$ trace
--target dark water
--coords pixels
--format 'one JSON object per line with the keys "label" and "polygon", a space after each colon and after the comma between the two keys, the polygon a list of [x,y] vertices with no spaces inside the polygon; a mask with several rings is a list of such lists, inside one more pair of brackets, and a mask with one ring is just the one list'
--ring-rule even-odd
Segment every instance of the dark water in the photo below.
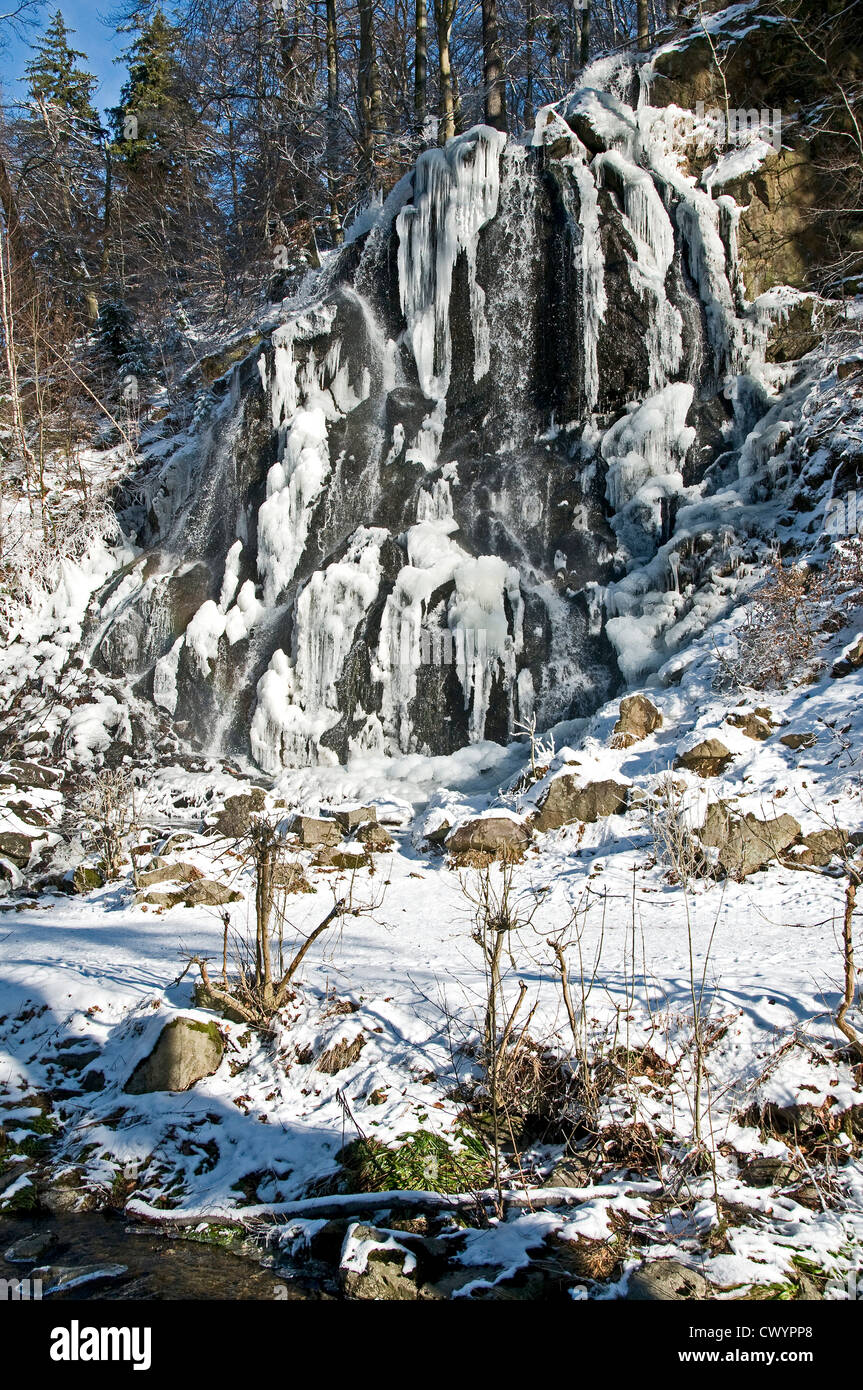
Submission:
{"label": "dark water", "polygon": [[[280,1263],[275,1268],[264,1268],[256,1259],[216,1246],[166,1236],[147,1228],[131,1226],[121,1217],[106,1213],[82,1213],[41,1218],[11,1214],[0,1217],[0,1279],[26,1279],[34,1267],[46,1265],[81,1271],[94,1266],[126,1265],[126,1273],[109,1279],[96,1279],[50,1295],[51,1301],[82,1300],[236,1300],[313,1299],[321,1296],[310,1280],[301,1283],[294,1270]],[[26,1263],[12,1263],[5,1258],[6,1252],[21,1238],[52,1232],[58,1238],[49,1251]]]}

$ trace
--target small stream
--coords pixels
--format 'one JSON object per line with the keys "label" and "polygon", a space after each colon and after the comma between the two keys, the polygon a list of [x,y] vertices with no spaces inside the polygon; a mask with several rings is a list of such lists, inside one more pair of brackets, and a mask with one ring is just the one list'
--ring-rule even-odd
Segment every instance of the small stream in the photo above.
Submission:
{"label": "small stream", "polygon": [[[39,1267],[50,1266],[53,1274],[42,1278],[43,1294],[53,1300],[309,1300],[327,1296],[309,1271],[296,1271],[285,1260],[264,1256],[274,1267],[265,1267],[255,1258],[216,1245],[164,1234],[151,1228],[131,1225],[116,1213],[96,1212],[35,1218],[31,1215],[9,1213],[0,1217],[0,1280],[25,1280]],[[17,1243],[35,1237],[37,1256],[12,1262],[5,1257]],[[52,1284],[80,1280],[72,1286],[49,1292]]]}

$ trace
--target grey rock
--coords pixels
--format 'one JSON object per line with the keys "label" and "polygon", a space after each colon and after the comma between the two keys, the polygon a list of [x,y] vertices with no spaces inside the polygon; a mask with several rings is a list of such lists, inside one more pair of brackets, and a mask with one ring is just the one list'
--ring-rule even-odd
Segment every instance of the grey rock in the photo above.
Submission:
{"label": "grey rock", "polygon": [[188,1090],[198,1081],[215,1073],[220,1065],[224,1050],[224,1043],[215,1022],[203,1023],[183,1016],[173,1020],[164,1027],[151,1054],[137,1066],[125,1086],[126,1093],[140,1094],[162,1091],[180,1092]]}
{"label": "grey rock", "polygon": [[672,1259],[663,1259],[643,1264],[631,1274],[628,1287],[627,1298],[633,1301],[673,1301],[710,1299],[714,1292],[713,1287],[701,1274]]}
{"label": "grey rock", "polygon": [[316,847],[322,845],[338,845],[342,838],[341,828],[336,820],[324,818],[299,815],[295,818],[291,828],[299,837],[304,847]]}
{"label": "grey rock", "polygon": [[4,1258],[11,1263],[32,1264],[46,1256],[57,1243],[57,1237],[55,1232],[48,1230],[37,1231],[29,1235],[22,1237],[6,1250]]}
{"label": "grey rock", "polygon": [[364,824],[377,821],[377,809],[372,806],[363,806],[359,807],[335,810],[334,815],[336,822],[346,831],[351,831]]}

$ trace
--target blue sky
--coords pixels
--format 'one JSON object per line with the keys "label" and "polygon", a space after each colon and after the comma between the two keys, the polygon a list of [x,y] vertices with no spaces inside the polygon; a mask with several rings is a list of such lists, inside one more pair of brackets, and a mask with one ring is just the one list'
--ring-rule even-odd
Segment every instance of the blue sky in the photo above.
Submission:
{"label": "blue sky", "polygon": [[59,8],[62,12],[68,28],[76,31],[70,41],[73,47],[87,54],[87,67],[99,80],[100,85],[93,102],[100,111],[116,104],[125,76],[124,65],[113,62],[128,41],[127,36],[117,35],[112,24],[105,20],[116,6],[109,0],[104,6],[92,0],[48,0],[37,23],[20,38],[10,35],[0,57],[0,78],[3,102],[14,101],[21,93],[20,79],[31,56],[29,45],[33,43]]}

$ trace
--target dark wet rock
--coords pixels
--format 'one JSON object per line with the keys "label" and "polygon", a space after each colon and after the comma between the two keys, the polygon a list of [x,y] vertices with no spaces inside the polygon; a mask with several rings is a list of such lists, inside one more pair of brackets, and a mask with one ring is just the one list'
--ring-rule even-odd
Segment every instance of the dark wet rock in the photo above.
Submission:
{"label": "dark wet rock", "polygon": [[18,867],[25,867],[31,858],[33,841],[22,833],[16,832],[2,832],[0,836],[0,856],[9,860]]}
{"label": "dark wet rock", "polygon": [[795,1181],[799,1176],[798,1170],[785,1159],[780,1157],[756,1156],[746,1163],[740,1173],[741,1181],[750,1186],[758,1187],[785,1186]]}
{"label": "dark wet rock", "polygon": [[412,1301],[418,1298],[415,1256],[407,1247],[396,1240],[394,1233],[359,1223],[355,1223],[348,1229],[340,1274],[343,1292],[348,1299],[371,1301]]}
{"label": "dark wet rock", "polygon": [[0,776],[0,786],[13,784],[18,787],[44,789],[52,789],[57,787],[63,776],[62,770],[55,767],[47,767],[31,762],[14,760],[6,764]]}
{"label": "dark wet rock", "polygon": [[36,1230],[32,1234],[22,1237],[6,1250],[4,1257],[10,1263],[32,1264],[44,1258],[57,1244],[57,1236],[52,1230]]}
{"label": "dark wet rock", "polygon": [[179,1016],[164,1027],[151,1054],[138,1064],[124,1088],[129,1094],[141,1094],[158,1091],[182,1092],[188,1090],[200,1080],[214,1074],[220,1065],[224,1050],[224,1042],[215,1022],[205,1023]]}
{"label": "dark wet rock", "polygon": [[41,1280],[43,1297],[56,1293],[66,1292],[88,1285],[114,1282],[129,1273],[127,1266],[120,1264],[92,1264],[77,1266],[64,1266],[54,1265],[37,1267],[30,1272],[30,1280]]}

